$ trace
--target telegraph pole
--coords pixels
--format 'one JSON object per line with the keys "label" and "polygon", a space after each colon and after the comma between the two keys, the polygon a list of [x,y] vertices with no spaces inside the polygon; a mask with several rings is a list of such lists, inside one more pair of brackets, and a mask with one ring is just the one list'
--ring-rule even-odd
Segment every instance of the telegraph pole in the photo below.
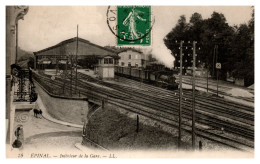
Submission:
{"label": "telegraph pole", "polygon": [[218,78],[219,70],[217,68],[217,97],[218,95],[218,85],[219,79]]}
{"label": "telegraph pole", "polygon": [[76,90],[77,92],[77,62],[78,48],[78,24],[77,26],[77,34],[76,47],[76,79],[75,84]]}
{"label": "telegraph pole", "polygon": [[72,65],[73,64],[72,61],[72,55],[70,55],[71,64],[71,75],[70,79],[71,77],[70,84],[71,82],[70,87],[70,94],[72,98],[72,75],[73,71],[72,70],[73,70]]}
{"label": "telegraph pole", "polygon": [[[218,95],[218,83],[219,81],[218,76],[219,72],[219,68],[217,68],[217,97]],[[218,63],[218,45],[216,45],[216,63]],[[214,65],[214,67],[215,67],[215,66]]]}
{"label": "telegraph pole", "polygon": [[192,103],[193,101],[192,106],[192,149],[195,150],[195,77],[196,71],[195,73],[196,69],[195,71],[196,63],[196,43],[198,42],[194,41],[193,42],[193,74],[192,89],[192,99],[193,99]]}
{"label": "telegraph pole", "polygon": [[15,60],[15,64],[17,64],[18,60],[18,19],[17,21],[15,29],[16,28],[15,32],[16,30],[16,53]]}
{"label": "telegraph pole", "polygon": [[216,45],[214,45],[213,58],[213,70],[212,75],[214,79],[215,77],[215,58],[216,54],[215,56],[216,50]]}
{"label": "telegraph pole", "polygon": [[209,68],[207,66],[207,93],[208,91],[208,70]]}
{"label": "telegraph pole", "polygon": [[180,67],[179,82],[179,130],[178,145],[179,150],[181,147],[181,132],[182,116],[182,60],[183,56],[182,58],[183,54],[182,51],[183,41],[180,41]]}

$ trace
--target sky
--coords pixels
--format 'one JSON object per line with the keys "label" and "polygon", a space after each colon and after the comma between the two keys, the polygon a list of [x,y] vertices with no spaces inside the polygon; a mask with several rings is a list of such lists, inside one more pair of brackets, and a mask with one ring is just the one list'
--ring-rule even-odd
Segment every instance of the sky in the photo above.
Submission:
{"label": "sky", "polygon": [[[54,45],[62,41],[76,36],[76,28],[78,23],[79,29],[79,37],[86,39],[93,43],[103,46],[109,45],[114,47],[116,44],[115,36],[110,31],[106,22],[106,16],[107,6],[62,6],[29,6],[29,12],[24,16],[24,20],[19,20],[19,36],[18,43],[21,48],[28,51],[37,51]],[[171,55],[170,52],[163,43],[163,39],[171,30],[176,24],[181,15],[185,15],[188,22],[191,15],[195,12],[200,13],[204,19],[209,18],[214,11],[219,12],[224,14],[229,25],[237,25],[248,22],[251,18],[252,8],[249,6],[178,6],[164,7],[152,6],[152,13],[155,18],[155,23],[152,32],[152,42],[150,47],[144,49],[143,51],[146,52],[151,50],[154,56],[168,66],[172,67],[174,59]]]}

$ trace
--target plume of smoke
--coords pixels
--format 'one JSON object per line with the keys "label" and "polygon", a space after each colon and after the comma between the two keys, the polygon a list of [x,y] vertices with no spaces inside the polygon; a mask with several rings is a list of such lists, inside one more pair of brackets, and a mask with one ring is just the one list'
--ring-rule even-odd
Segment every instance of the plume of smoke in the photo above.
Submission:
{"label": "plume of smoke", "polygon": [[173,63],[175,59],[174,58],[171,54],[171,51],[166,48],[164,44],[161,44],[152,49],[152,53],[155,58],[159,61],[161,62],[166,66],[170,68],[174,67],[173,66]]}
{"label": "plume of smoke", "polygon": [[171,54],[171,51],[167,49],[165,45],[163,44],[159,44],[158,46],[158,43],[156,47],[154,46],[151,48],[144,48],[140,50],[147,56],[151,54],[152,56],[152,57],[156,58],[159,62],[163,64],[167,67],[171,68],[173,67],[173,63],[175,59]]}

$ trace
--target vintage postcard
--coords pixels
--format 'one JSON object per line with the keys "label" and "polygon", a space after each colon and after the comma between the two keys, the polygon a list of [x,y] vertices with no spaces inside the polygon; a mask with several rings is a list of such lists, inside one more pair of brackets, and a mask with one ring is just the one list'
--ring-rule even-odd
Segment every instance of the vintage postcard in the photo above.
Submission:
{"label": "vintage postcard", "polygon": [[120,5],[118,6],[5,6],[6,20],[6,130],[5,138],[6,158],[151,158],[254,158],[255,146],[254,62],[255,50],[254,6],[176,6]]}

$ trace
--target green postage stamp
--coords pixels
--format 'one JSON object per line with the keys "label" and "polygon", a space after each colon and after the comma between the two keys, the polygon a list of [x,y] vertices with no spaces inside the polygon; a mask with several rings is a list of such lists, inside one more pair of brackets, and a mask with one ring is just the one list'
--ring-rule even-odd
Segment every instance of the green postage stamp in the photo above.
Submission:
{"label": "green postage stamp", "polygon": [[[118,46],[131,45],[135,45],[150,46],[151,44],[151,31],[152,27],[151,14],[151,6],[118,6],[113,10],[112,8],[108,9],[108,13],[110,13],[108,17],[108,24],[110,28],[110,29],[117,37],[117,44]],[[111,27],[111,25],[113,21],[117,24],[113,27]]]}

